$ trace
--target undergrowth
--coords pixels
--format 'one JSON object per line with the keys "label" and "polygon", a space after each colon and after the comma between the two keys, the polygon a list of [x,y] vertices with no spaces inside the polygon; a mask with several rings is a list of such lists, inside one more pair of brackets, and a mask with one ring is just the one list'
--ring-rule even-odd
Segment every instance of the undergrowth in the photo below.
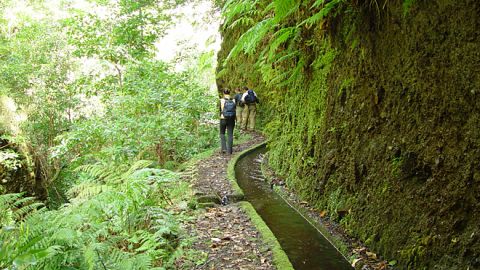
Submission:
{"label": "undergrowth", "polygon": [[138,161],[128,167],[122,168],[111,167],[99,164],[79,167],[79,172],[83,180],[82,184],[73,187],[68,193],[70,202],[57,210],[47,210],[41,203],[35,202],[34,198],[25,197],[21,194],[8,194],[0,196],[0,220],[2,227],[0,238],[0,268],[7,269],[164,269],[173,265],[182,243],[179,225],[190,199],[187,185],[179,180],[178,174],[167,170],[150,168],[151,161]]}

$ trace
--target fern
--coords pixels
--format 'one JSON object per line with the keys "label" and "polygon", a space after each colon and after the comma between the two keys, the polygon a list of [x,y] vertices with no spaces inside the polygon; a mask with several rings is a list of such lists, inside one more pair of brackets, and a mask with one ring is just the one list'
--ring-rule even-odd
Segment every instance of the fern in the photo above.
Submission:
{"label": "fern", "polygon": [[35,199],[31,197],[22,198],[22,194],[12,194],[0,195],[1,209],[3,214],[2,217],[2,227],[0,233],[0,267],[5,268],[11,265],[18,268],[24,268],[28,266],[36,264],[38,261],[53,255],[58,251],[59,247],[54,245],[48,245],[43,234],[43,228],[39,227],[32,227],[29,222],[39,216],[44,211],[38,211],[43,208],[43,204],[35,202]]}
{"label": "fern", "polygon": [[317,23],[325,18],[330,14],[331,10],[338,6],[340,4],[346,1],[344,0],[333,0],[325,4],[326,0],[317,0],[312,7],[312,8],[316,8],[317,7],[322,6],[321,10],[305,20],[301,22],[298,26],[307,25],[307,26],[311,26]]}
{"label": "fern", "polygon": [[249,26],[254,24],[254,19],[249,17],[241,17],[239,18],[229,25],[228,26],[229,29],[232,29],[238,26]]}
{"label": "fern", "polygon": [[103,192],[111,190],[109,186],[91,182],[84,182],[82,183],[74,186],[67,191],[67,195],[72,201],[72,203],[80,203],[93,197]]}
{"label": "fern", "polygon": [[243,53],[249,54],[254,53],[259,43],[272,28],[274,25],[274,18],[268,18],[261,21],[241,35],[236,45],[230,52],[225,61],[227,62],[231,59],[237,57],[240,52],[245,52]]}
{"label": "fern", "polygon": [[71,188],[68,193],[73,203],[66,204],[56,211],[48,211],[29,197],[23,198],[21,194],[0,195],[0,206],[2,223],[10,226],[3,228],[0,234],[0,269],[13,267],[35,269],[59,269],[63,266],[70,266],[83,269],[153,269],[161,262],[172,263],[171,257],[177,247],[178,222],[162,205],[172,204],[168,191],[179,178],[179,174],[166,170],[149,168],[152,162],[140,160],[127,167],[111,167],[101,164],[88,165],[76,170],[83,175],[87,175],[83,182]]}
{"label": "fern", "polygon": [[153,163],[152,161],[144,160],[138,160],[140,161],[136,161],[123,175],[122,173],[122,178],[125,179],[129,178],[133,173],[141,169],[143,169],[149,167]]}
{"label": "fern", "polygon": [[228,0],[225,4],[223,8],[222,13],[225,19],[224,24],[223,22],[224,27],[228,25],[238,17],[244,17],[249,16],[252,18],[258,14],[256,7],[259,1],[257,0],[240,0],[242,1],[234,0]]}
{"label": "fern", "polygon": [[293,13],[297,11],[300,5],[301,1],[299,0],[275,0],[274,2],[275,14],[275,20],[278,24],[279,23]]}
{"label": "fern", "polygon": [[270,62],[274,62],[274,58],[278,55],[277,50],[281,44],[282,44],[296,36],[298,32],[298,28],[296,27],[289,27],[285,28],[282,28],[274,34],[273,39],[270,43],[268,55],[268,59]]}
{"label": "fern", "polygon": [[38,209],[44,206],[44,204],[42,203],[37,203],[39,202],[35,203],[31,203],[23,206],[17,209],[13,212],[13,217],[15,220],[19,220],[23,219],[27,216],[37,211],[37,209]]}
{"label": "fern", "polygon": [[120,178],[121,177],[117,170],[113,169],[115,168],[110,168],[100,163],[96,163],[98,164],[91,164],[80,166],[75,169],[76,172],[83,172],[97,179],[98,180],[102,180],[106,182],[117,182]]}

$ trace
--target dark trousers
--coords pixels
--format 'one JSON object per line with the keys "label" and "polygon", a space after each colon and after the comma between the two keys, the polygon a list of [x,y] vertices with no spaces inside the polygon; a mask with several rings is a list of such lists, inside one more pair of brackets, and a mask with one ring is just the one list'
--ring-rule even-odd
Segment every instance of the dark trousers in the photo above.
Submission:
{"label": "dark trousers", "polygon": [[[222,152],[227,152],[232,155],[233,139],[233,132],[235,125],[235,119],[220,119],[220,132],[221,148]],[[226,129],[227,131],[228,140],[226,142],[225,133]]]}

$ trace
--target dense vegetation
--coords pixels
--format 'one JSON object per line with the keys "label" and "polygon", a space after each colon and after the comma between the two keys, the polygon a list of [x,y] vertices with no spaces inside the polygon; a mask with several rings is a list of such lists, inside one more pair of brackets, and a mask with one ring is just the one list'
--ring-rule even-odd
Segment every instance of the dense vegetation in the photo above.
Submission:
{"label": "dense vegetation", "polygon": [[224,3],[222,12],[225,18],[222,28],[223,43],[219,56],[217,79],[218,85],[247,84],[254,88],[264,101],[260,109],[269,143],[269,160],[272,167],[286,178],[288,186],[322,211],[328,212],[330,217],[339,221],[350,234],[362,240],[376,252],[405,269],[472,269],[480,267],[480,238],[476,236],[479,228],[479,142],[478,130],[480,115],[478,87],[480,83],[478,55],[480,40],[478,16],[480,5],[477,1],[376,1],[355,1],[293,0],[289,1],[233,0]]}
{"label": "dense vegetation", "polygon": [[[358,238],[391,263],[402,269],[480,269],[480,172],[478,164],[480,157],[480,63],[480,2],[473,0],[454,1],[382,0],[228,0],[215,2],[223,8],[222,43],[217,71],[217,86],[223,87],[251,86],[261,96],[260,120],[269,139],[269,165],[285,178],[289,188],[343,226],[350,235]],[[165,49],[161,40],[174,20],[176,7],[198,1],[124,0],[0,0],[0,253],[0,269],[172,269],[189,242],[179,227],[192,204],[189,187],[175,170],[183,162],[216,144],[216,130],[213,126],[216,92],[210,90],[214,52],[185,48],[175,59],[184,64],[159,61],[159,52]]]}
{"label": "dense vegetation", "polygon": [[164,269],[172,266],[188,242],[179,229],[179,222],[187,217],[184,213],[192,200],[188,186],[173,169],[196,154],[217,144],[216,129],[210,125],[214,116],[216,93],[210,90],[214,53],[197,51],[182,55],[183,71],[175,71],[175,65],[162,62],[156,55],[162,48],[161,38],[172,23],[174,14],[170,11],[185,1],[130,0],[112,1],[1,1],[0,5],[0,137],[0,225],[0,269]]}

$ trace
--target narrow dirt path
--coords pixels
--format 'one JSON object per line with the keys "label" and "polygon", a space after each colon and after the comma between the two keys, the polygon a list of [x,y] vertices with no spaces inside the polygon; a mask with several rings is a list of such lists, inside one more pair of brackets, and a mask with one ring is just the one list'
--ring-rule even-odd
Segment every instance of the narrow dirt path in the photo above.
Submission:
{"label": "narrow dirt path", "polygon": [[[199,212],[198,216],[193,220],[185,224],[185,229],[195,238],[192,249],[203,252],[205,256],[200,264],[189,261],[183,261],[178,264],[179,269],[271,269],[275,269],[272,260],[272,250],[263,242],[259,233],[253,225],[249,217],[240,206],[234,203],[224,205],[216,204]],[[248,148],[263,141],[263,137],[257,134],[251,134],[251,139],[246,143],[234,146],[234,154],[228,155],[216,153],[209,158],[202,160],[195,165],[192,180],[193,189],[198,193],[207,194],[215,194],[220,198],[233,192],[231,185],[227,178],[227,169],[228,163],[232,156]]]}

